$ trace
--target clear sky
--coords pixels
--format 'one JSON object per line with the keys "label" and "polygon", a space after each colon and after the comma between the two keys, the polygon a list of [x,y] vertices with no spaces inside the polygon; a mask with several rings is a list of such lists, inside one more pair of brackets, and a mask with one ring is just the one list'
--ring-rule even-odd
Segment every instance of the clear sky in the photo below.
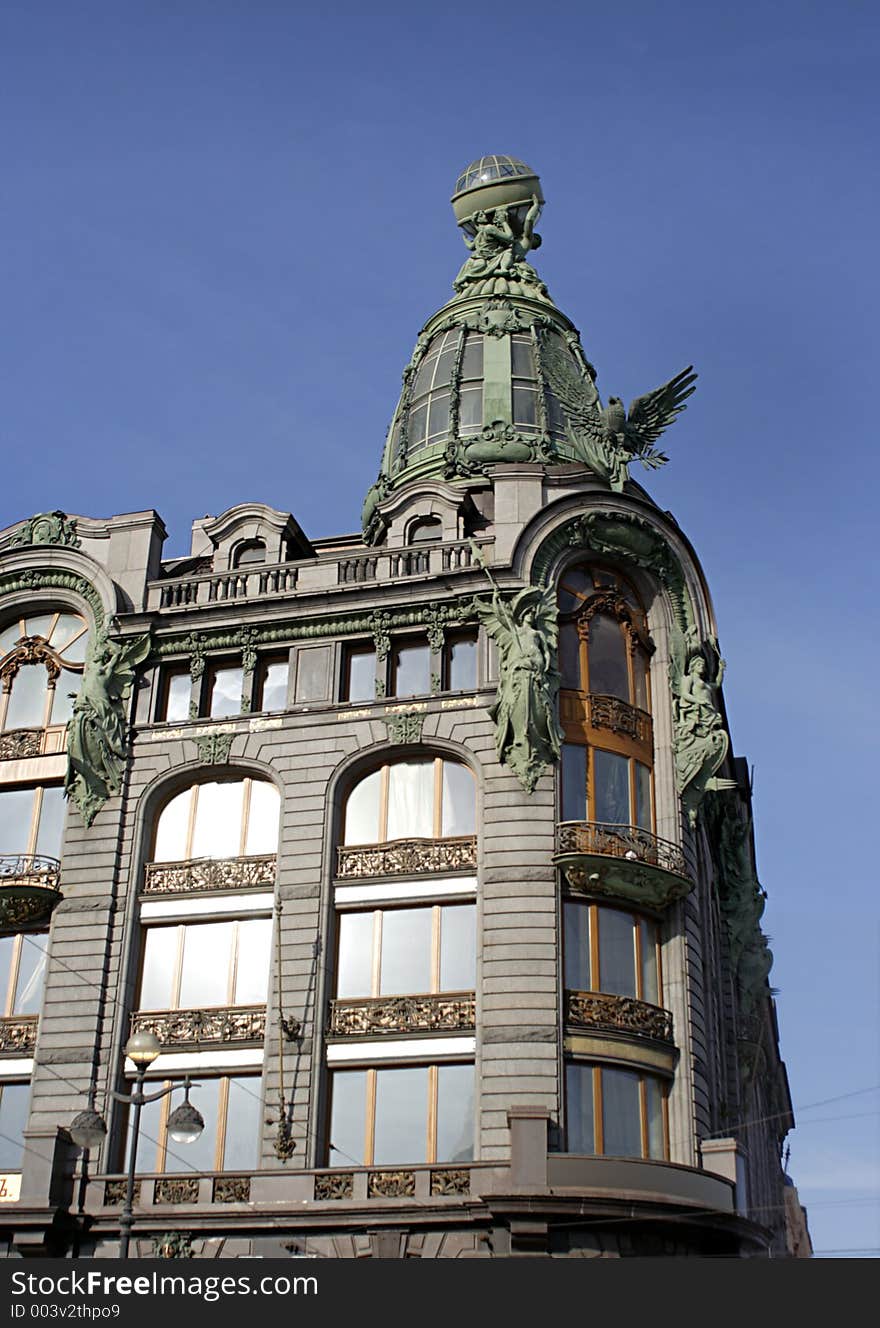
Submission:
{"label": "clear sky", "polygon": [[860,1091],[880,1084],[876,673],[878,89],[880,12],[874,0],[741,0],[736,6],[693,0],[570,0],[306,5],[287,0],[5,0],[0,10],[0,457],[0,529],[46,508],[97,516],[156,507],[168,525],[167,556],[187,553],[191,520],[250,499],[292,511],[310,536],[354,531],[419,326],[446,299],[465,252],[447,204],[458,170],[485,151],[517,154],[539,170],[547,200],[536,263],[558,304],[578,325],[603,390],[630,399],[694,362],[701,377],[688,411],[664,438],[670,466],[641,480],[690,536],[704,564],[717,608],[734,750],[755,764],[756,834],[781,1032],[798,1122],[790,1158],[818,1250],[880,1253],[880,1093]]}

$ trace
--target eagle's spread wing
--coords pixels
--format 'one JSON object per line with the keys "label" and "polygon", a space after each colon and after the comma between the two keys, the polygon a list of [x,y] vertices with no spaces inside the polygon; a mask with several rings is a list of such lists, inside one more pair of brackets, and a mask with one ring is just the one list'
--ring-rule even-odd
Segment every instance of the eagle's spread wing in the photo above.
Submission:
{"label": "eagle's spread wing", "polygon": [[626,426],[626,431],[639,453],[649,447],[686,407],[683,402],[695,391],[696,374],[691,365],[665,384],[649,393],[634,399],[630,406]]}
{"label": "eagle's spread wing", "polygon": [[597,402],[592,398],[587,382],[579,373],[570,355],[562,349],[558,337],[546,333],[543,339],[542,366],[549,385],[560,403],[570,426],[589,434],[601,434],[601,418]]}

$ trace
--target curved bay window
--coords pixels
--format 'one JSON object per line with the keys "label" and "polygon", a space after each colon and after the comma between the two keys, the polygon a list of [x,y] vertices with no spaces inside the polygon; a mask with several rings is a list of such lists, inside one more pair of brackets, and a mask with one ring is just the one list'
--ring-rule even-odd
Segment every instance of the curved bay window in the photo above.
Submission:
{"label": "curved bay window", "polygon": [[566,1151],[577,1154],[645,1158],[666,1160],[668,1156],[667,1095],[664,1083],[656,1076],[637,1071],[579,1061],[569,1061],[566,1066]]}
{"label": "curved bay window", "polygon": [[561,674],[560,715],[564,736],[561,769],[561,820],[635,826],[649,831],[653,828],[652,785],[653,735],[650,713],[649,661],[653,646],[648,635],[644,610],[634,589],[621,574],[597,565],[576,565],[562,574],[559,589],[559,666]]}
{"label": "curved bay window", "polygon": [[47,744],[36,734],[30,747],[26,742],[20,751],[10,748],[13,731],[63,729],[72,713],[73,699],[80,688],[88,644],[88,624],[83,616],[67,609],[18,616],[0,630],[0,734],[10,735],[6,742],[0,736],[0,744],[8,756],[32,756],[47,750],[61,750],[63,736],[54,744]]}
{"label": "curved bay window", "polygon": [[659,934],[657,922],[634,913],[581,900],[568,899],[564,903],[564,962],[565,986],[567,990],[600,992],[637,999],[658,1007],[662,1002],[662,991]]}

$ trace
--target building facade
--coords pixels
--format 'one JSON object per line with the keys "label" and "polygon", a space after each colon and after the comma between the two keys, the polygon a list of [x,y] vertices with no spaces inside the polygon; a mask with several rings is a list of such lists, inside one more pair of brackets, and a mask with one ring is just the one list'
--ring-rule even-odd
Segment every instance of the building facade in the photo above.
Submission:
{"label": "building facade", "polygon": [[[452,202],[469,251],[449,300],[419,334],[358,535],[309,540],[291,513],[252,503],[194,523],[189,557],[163,561],[164,525],[152,510],[100,520],[46,512],[0,533],[0,919],[6,1006],[0,1026],[0,1226],[8,1255],[116,1256],[132,1134],[125,1101],[135,1069],[122,1050],[132,1032],[154,1032],[162,1046],[146,1087],[175,1089],[144,1107],[138,1137],[131,1254],[188,1257],[784,1256],[790,1251],[781,1145],[793,1122],[762,936],[746,761],[732,753],[721,688],[723,668],[708,588],[688,538],[631,477],[632,463],[663,464],[657,442],[695,387],[690,368],[630,406],[600,400],[579,336],[530,263],[542,199],[538,176],[515,158],[484,157],[461,175]],[[187,1077],[205,1128],[195,1143],[179,1143],[166,1128]],[[101,1114],[107,1133],[85,1153],[68,1130],[84,1109]]]}

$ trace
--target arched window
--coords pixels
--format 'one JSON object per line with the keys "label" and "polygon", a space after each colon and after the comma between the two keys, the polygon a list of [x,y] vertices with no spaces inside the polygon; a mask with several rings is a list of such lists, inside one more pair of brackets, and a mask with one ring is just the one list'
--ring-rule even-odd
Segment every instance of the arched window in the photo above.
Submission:
{"label": "arched window", "polygon": [[72,713],[73,696],[80,688],[88,644],[88,624],[84,617],[68,609],[20,615],[0,629],[0,731],[23,729],[42,729],[66,724]]}
{"label": "arched window", "polygon": [[442,521],[437,517],[423,517],[413,521],[409,527],[407,534],[407,544],[412,545],[442,541]]}
{"label": "arched window", "polygon": [[171,799],[159,815],[156,827],[153,861],[170,862],[204,858],[220,859],[275,853],[277,848],[280,800],[277,789],[266,781],[246,778],[219,782],[206,782],[193,785]]}
{"label": "arched window", "polygon": [[475,796],[473,775],[466,766],[439,758],[428,758],[386,764],[360,779],[351,790],[345,802],[341,843],[345,845],[374,844],[405,838],[439,838],[474,835],[475,829]]}
{"label": "arched window", "polygon": [[264,541],[259,539],[243,541],[236,546],[233,555],[233,569],[266,563],[266,545]]}

